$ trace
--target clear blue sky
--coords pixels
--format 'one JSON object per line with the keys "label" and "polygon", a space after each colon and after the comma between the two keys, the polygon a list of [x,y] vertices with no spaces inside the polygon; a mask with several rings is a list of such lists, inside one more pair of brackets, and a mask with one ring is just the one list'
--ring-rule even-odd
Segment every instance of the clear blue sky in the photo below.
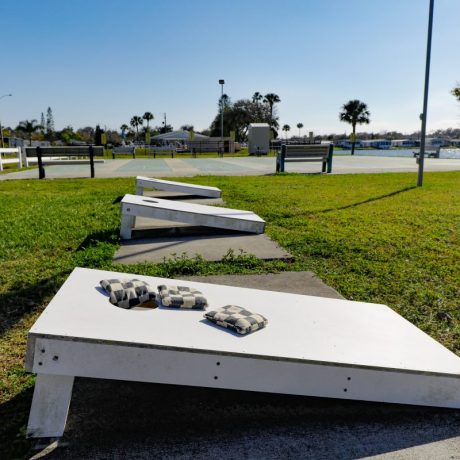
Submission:
{"label": "clear blue sky", "polygon": [[[250,98],[255,91],[277,93],[282,100],[277,109],[281,124],[289,123],[293,128],[299,121],[316,133],[349,132],[349,126],[338,121],[338,112],[345,101],[357,98],[367,103],[371,112],[371,124],[363,128],[370,131],[397,130],[409,132],[420,128],[429,0],[171,0],[167,1],[39,0],[5,1],[0,4],[0,42],[2,46],[2,62],[0,76],[0,95],[12,92],[14,97],[0,99],[0,118],[3,124],[14,126],[23,119],[40,119],[40,113],[52,106],[57,130],[69,124],[75,128],[98,123],[115,129],[135,115],[150,111],[155,115],[154,126],[167,112],[167,120],[176,128],[185,123],[194,125],[196,130],[207,128],[215,115],[220,91],[217,79],[224,78],[226,82],[224,90],[232,99]],[[435,6],[429,105],[428,130],[460,126],[460,104],[448,93],[460,78],[460,0],[435,0]]]}

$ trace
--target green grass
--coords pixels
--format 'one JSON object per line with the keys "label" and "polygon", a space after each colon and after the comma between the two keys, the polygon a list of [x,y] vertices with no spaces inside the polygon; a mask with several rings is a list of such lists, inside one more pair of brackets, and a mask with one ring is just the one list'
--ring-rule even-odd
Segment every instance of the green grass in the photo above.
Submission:
{"label": "green grass", "polygon": [[191,259],[180,257],[161,264],[115,265],[111,260],[118,243],[120,197],[134,190],[134,179],[100,179],[1,181],[0,186],[0,354],[0,451],[18,455],[26,451],[27,445],[23,438],[34,378],[23,370],[27,330],[75,266],[109,269],[169,277],[194,274],[257,273],[291,270],[311,270],[349,299],[387,304],[460,356],[460,172],[426,173],[424,188],[414,188],[415,174],[307,175],[289,174],[253,177],[194,177],[186,181],[222,187],[226,206],[252,210],[267,220],[267,234],[295,256],[293,262],[263,262],[250,255],[229,254],[220,262],[208,263],[199,258]]}

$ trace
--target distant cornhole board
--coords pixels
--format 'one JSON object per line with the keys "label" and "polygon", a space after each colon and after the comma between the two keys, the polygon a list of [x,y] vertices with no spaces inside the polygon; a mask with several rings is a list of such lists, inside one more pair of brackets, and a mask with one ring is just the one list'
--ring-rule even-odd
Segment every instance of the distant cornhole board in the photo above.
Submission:
{"label": "distant cornhole board", "polygon": [[261,218],[252,212],[218,207],[206,206],[193,203],[160,199],[141,196],[126,195],[121,202],[122,216],[121,235],[123,239],[119,248],[113,258],[114,262],[128,264],[143,262],[151,262],[156,263],[182,256],[192,258],[198,255],[208,261],[218,261],[231,252],[235,255],[250,254],[264,260],[292,259],[291,255],[267,236],[263,234],[265,223]]}
{"label": "distant cornhole board", "polygon": [[160,199],[128,194],[121,200],[121,223],[120,236],[124,239],[131,239],[136,217],[141,217],[151,219],[157,219],[196,226],[202,226],[242,232],[260,234],[264,232],[265,225],[265,221],[253,212],[228,208],[208,206],[207,205]]}
{"label": "distant cornhole board", "polygon": [[[60,437],[64,432],[75,376],[99,379],[109,379],[310,396],[452,408],[460,409],[460,358],[384,305],[277,292],[150,277],[131,274],[76,268],[29,331],[26,364],[26,370],[37,374],[27,431],[29,437]],[[227,305],[239,305],[268,318],[268,327],[245,336],[239,336],[209,323],[203,317],[203,311],[184,311],[166,308],[127,310],[115,307],[101,291],[99,284],[101,279],[138,278],[154,287],[171,284],[194,287],[204,294],[211,310]]]}
{"label": "distant cornhole board", "polygon": [[170,192],[180,193],[185,195],[198,196],[212,198],[221,198],[221,190],[215,187],[198,185],[186,183],[170,181],[139,176],[136,176],[136,195],[144,195],[144,189],[152,189]]}

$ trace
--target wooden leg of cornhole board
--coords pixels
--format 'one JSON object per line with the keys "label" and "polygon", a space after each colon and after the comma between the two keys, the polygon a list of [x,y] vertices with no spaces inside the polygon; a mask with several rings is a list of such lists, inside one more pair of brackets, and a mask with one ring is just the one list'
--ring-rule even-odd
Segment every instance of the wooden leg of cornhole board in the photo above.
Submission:
{"label": "wooden leg of cornhole board", "polygon": [[132,230],[135,224],[135,216],[127,215],[122,213],[121,220],[120,235],[122,239],[131,239],[132,237]]}
{"label": "wooden leg of cornhole board", "polygon": [[74,377],[70,376],[38,374],[36,380],[32,403],[27,430],[27,437],[40,438],[47,438],[62,437],[66,423],[72,392]]}
{"label": "wooden leg of cornhole board", "polygon": [[142,185],[136,184],[136,193],[134,194],[139,195],[141,195],[142,196],[144,191],[144,187]]}

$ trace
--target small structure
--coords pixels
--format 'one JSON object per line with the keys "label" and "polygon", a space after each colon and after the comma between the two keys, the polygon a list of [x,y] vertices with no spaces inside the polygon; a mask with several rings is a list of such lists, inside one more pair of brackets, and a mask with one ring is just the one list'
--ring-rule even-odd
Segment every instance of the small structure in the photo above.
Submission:
{"label": "small structure", "polygon": [[398,139],[396,140],[391,140],[391,147],[400,147],[411,148],[417,145],[414,139]]}
{"label": "small structure", "polygon": [[266,123],[253,123],[249,125],[248,134],[248,151],[249,155],[265,155],[269,153],[270,145],[270,126]]}

